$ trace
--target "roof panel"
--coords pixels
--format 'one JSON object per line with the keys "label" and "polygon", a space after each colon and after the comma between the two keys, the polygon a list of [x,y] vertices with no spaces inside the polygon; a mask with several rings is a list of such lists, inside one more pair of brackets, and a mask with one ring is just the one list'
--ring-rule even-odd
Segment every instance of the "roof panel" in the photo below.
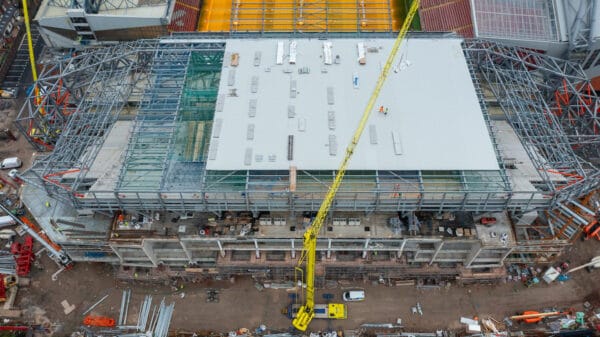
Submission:
{"label": "roof panel", "polygon": [[[226,50],[231,53],[240,53],[239,64],[236,69],[236,96],[226,95],[231,88],[226,81],[221,81],[219,92],[224,101],[222,112],[218,108],[214,118],[222,120],[217,155],[207,161],[207,170],[255,169],[260,170],[284,170],[293,165],[302,170],[335,170],[338,166],[345,147],[350,140],[393,43],[394,39],[332,39],[331,54],[333,62],[326,64],[322,40],[296,39],[296,64],[288,64],[289,41],[260,39],[256,40],[228,40]],[[382,90],[368,123],[373,130],[362,138],[375,137],[375,141],[362,139],[349,166],[351,170],[499,170],[498,164],[461,46],[461,39],[419,39],[409,39],[399,52],[394,68]],[[357,43],[364,43],[366,47],[366,64],[359,65]],[[254,118],[248,116],[248,101],[259,100]],[[289,136],[293,136],[293,159],[288,161]],[[247,137],[247,124],[254,124],[254,139]],[[284,42],[282,60],[278,60],[278,42]],[[254,62],[257,51],[262,55],[261,65],[256,67]],[[226,79],[229,65],[225,62],[221,75]],[[290,94],[290,83],[295,83],[295,96]],[[359,79],[359,87],[353,84],[356,75]],[[260,83],[257,88],[252,88],[257,78]],[[289,114],[289,106],[294,106],[294,114]],[[252,148],[252,156],[247,155],[247,148]],[[334,110],[333,129],[331,114]]]}

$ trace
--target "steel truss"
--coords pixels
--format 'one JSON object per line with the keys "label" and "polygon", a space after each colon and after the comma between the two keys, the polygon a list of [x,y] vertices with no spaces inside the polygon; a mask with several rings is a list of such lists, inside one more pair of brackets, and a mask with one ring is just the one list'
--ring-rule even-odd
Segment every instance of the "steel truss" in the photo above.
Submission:
{"label": "steel truss", "polygon": [[[225,43],[219,35],[185,34],[177,38],[131,42],[112,47],[89,49],[69,58],[56,58],[46,64],[36,84],[42,94],[37,100],[32,93],[18,116],[17,126],[40,151],[53,146],[55,151],[46,156],[39,156],[31,170],[32,183],[41,185],[50,195],[70,201],[75,207],[111,211],[122,209],[189,211],[293,211],[315,210],[336,173],[330,171],[316,172],[298,171],[292,180],[290,172],[252,171],[217,172],[205,171],[206,138],[210,131]],[[495,139],[475,71],[494,92],[541,176],[537,190],[518,191],[510,185],[504,169],[494,172],[468,172],[464,171],[430,172],[373,171],[348,174],[334,205],[335,210],[391,211],[424,210],[441,212],[451,210],[487,211],[508,209],[525,211],[542,209],[571,198],[576,198],[597,187],[600,175],[595,166],[600,157],[600,126],[597,114],[598,100],[579,67],[574,64],[524,50],[481,41],[467,41],[465,51],[493,143]],[[94,187],[97,178],[86,180],[86,175],[111,128],[125,106],[140,103],[116,187],[111,190]],[[567,182],[553,180],[557,173],[562,174]],[[499,163],[505,162],[496,151]]]}
{"label": "steel truss", "polygon": [[55,58],[45,65],[35,85],[41,96],[36,97],[34,89],[26,101],[15,122],[20,131],[26,135],[28,140],[39,150],[53,150],[49,155],[39,156],[30,170],[40,181],[48,193],[57,196],[67,197],[74,191],[73,186],[80,186],[90,164],[94,159],[110,129],[130,96],[134,93],[136,84],[144,77],[142,69],[147,68],[148,55],[156,46],[156,42],[148,41],[140,41],[107,48],[101,48],[68,58]]}
{"label": "steel truss", "polygon": [[567,1],[563,2],[567,13],[573,15],[573,20],[569,29],[569,57],[572,59],[581,59],[589,50],[594,38],[592,30],[592,26],[598,11],[595,7],[600,5],[597,0],[582,0],[578,1]]}
{"label": "steel truss", "polygon": [[[559,203],[585,195],[600,186],[600,172],[597,167],[600,162],[600,101],[587,80],[582,68],[576,63],[555,58],[526,49],[506,46],[492,42],[479,40],[465,41],[465,49],[474,61],[485,83],[493,91],[507,118],[525,146],[527,152],[544,181],[542,188],[553,193],[553,206],[557,207]],[[566,183],[554,182],[549,175],[559,173],[566,178]]]}

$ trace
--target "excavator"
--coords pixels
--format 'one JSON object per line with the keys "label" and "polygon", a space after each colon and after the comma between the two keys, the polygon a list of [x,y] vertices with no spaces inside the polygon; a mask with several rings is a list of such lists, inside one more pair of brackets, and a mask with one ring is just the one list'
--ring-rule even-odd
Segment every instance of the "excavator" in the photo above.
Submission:
{"label": "excavator", "polygon": [[[305,302],[298,310],[292,324],[297,330],[306,331],[313,318],[318,317],[333,319],[345,319],[347,315],[346,305],[338,303],[330,303],[326,305],[316,305],[314,297],[315,293],[314,285],[317,238],[345,174],[347,167],[360,139],[376,101],[392,67],[396,55],[414,17],[418,9],[420,0],[413,0],[409,10],[385,64],[363,113],[358,126],[353,135],[349,144],[346,149],[345,155],[338,169],[336,176],[325,197],[312,223],[303,235],[303,249],[296,267],[296,271],[303,276],[306,284],[306,293],[304,297]],[[301,267],[305,263],[305,274]]]}

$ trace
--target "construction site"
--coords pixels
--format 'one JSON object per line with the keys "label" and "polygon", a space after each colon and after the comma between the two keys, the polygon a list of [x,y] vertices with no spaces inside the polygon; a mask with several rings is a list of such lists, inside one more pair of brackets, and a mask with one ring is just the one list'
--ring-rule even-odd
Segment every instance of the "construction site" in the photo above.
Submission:
{"label": "construction site", "polygon": [[4,10],[18,29],[10,43],[23,47],[34,67],[21,66],[21,76],[7,92],[3,106],[2,183],[1,222],[10,252],[0,256],[0,273],[17,277],[0,283],[0,298],[8,302],[0,316],[13,319],[22,330],[41,335],[114,336],[254,336],[379,336],[552,335],[587,336],[599,333],[600,295],[597,282],[600,199],[600,50],[600,2],[591,0],[575,4],[560,0],[486,1],[224,1],[42,0],[25,19],[13,13],[28,12],[26,3]]}

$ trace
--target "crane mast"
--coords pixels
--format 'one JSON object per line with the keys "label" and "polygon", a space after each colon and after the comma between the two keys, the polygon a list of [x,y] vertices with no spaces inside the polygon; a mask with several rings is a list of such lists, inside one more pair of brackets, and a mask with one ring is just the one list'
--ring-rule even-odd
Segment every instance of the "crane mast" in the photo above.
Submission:
{"label": "crane mast", "polygon": [[[303,249],[299,260],[296,267],[297,270],[302,271],[301,265],[305,263],[306,272],[304,276],[306,287],[305,304],[300,307],[292,323],[295,328],[301,331],[305,331],[315,315],[314,288],[314,280],[316,257],[316,248],[318,235],[324,222],[345,174],[348,165],[351,158],[360,139],[375,103],[391,69],[396,55],[414,17],[417,12],[420,0],[413,0],[410,8],[379,77],[357,127],[350,142],[346,148],[345,155],[339,167],[333,182],[328,191],[319,209],[315,218],[310,226],[303,235]],[[345,318],[345,306],[342,304],[330,304],[329,308],[337,311],[329,313],[330,318]]]}

